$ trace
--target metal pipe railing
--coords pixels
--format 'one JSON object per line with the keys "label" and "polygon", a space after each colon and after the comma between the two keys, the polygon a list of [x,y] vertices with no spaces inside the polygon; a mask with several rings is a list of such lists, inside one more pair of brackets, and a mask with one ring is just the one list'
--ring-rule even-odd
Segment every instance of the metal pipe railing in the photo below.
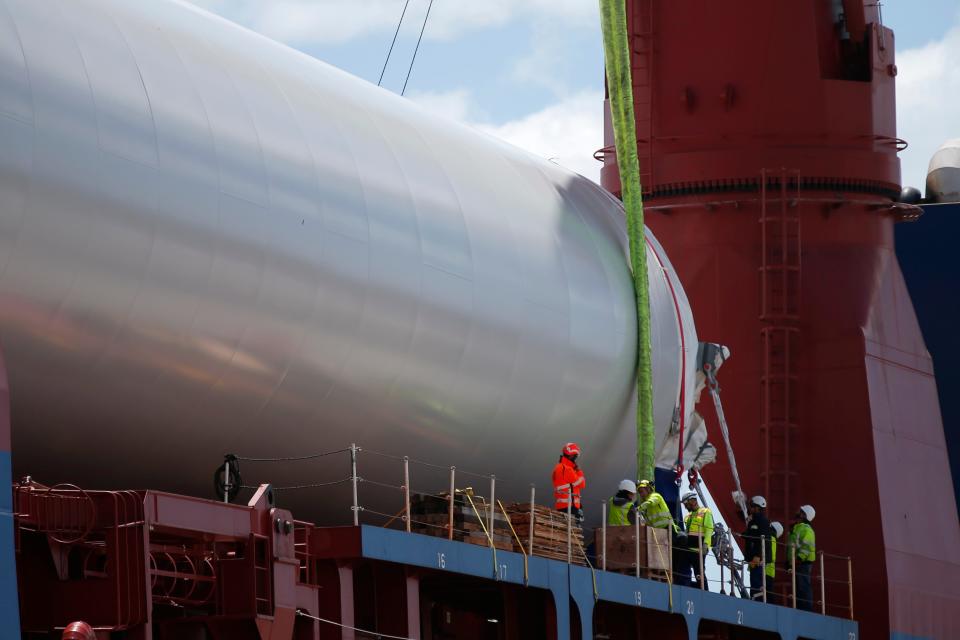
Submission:
{"label": "metal pipe railing", "polygon": [[494,475],[490,475],[490,510],[488,522],[489,524],[488,528],[492,537],[494,530],[494,515],[495,515],[493,506],[496,504],[495,497],[495,487],[496,479]]}
{"label": "metal pipe railing", "polygon": [[792,608],[797,609],[797,591],[796,568],[796,550],[795,546],[791,544],[790,546],[791,558],[790,560],[791,564],[792,592]]}
{"label": "metal pipe railing", "polygon": [[635,521],[635,530],[634,534],[635,548],[635,577],[640,578],[640,523],[638,517]]}
{"label": "metal pipe railing", "polygon": [[704,556],[703,549],[704,537],[700,534],[698,537],[698,546],[699,584],[700,589],[704,590]]}
{"label": "metal pipe railing", "polygon": [[607,501],[602,501],[602,518],[601,541],[601,569],[606,572],[607,569],[607,547],[606,543],[607,537]]}
{"label": "metal pipe railing", "polygon": [[403,459],[404,471],[404,500],[405,522],[405,528],[408,533],[411,532],[411,515],[410,492],[409,458],[405,455]]}
{"label": "metal pipe railing", "polygon": [[824,558],[824,554],[821,550],[819,554],[820,574],[821,600],[821,614],[826,615],[826,596],[825,587]]}
{"label": "metal pipe railing", "polygon": [[455,485],[455,473],[456,467],[451,465],[450,470],[449,504],[448,527],[448,539],[453,540],[454,526],[455,493],[456,490]]}
{"label": "metal pipe railing", "polygon": [[[371,453],[403,461],[403,483],[400,487],[366,479],[374,486],[391,487],[402,491],[403,506],[401,511],[392,516],[367,509],[366,513],[388,517],[387,525],[403,516],[403,529],[410,533],[415,522],[412,511],[411,460],[406,455],[402,458],[376,452]],[[847,563],[848,602],[846,614],[854,620],[853,564],[850,556],[835,556],[819,550],[819,613],[827,616],[826,564],[827,556]],[[728,531],[723,533],[728,539],[726,559],[719,552],[717,557],[720,573],[720,593],[725,593],[725,588],[729,583],[729,595],[736,595],[738,568],[747,565],[737,561],[734,555],[734,536],[743,537]],[[351,482],[352,520],[356,527],[360,522],[359,514],[364,510],[359,501],[359,484],[361,480],[358,469],[360,447],[354,442],[347,450],[350,457],[350,478],[334,482]],[[530,484],[529,525],[525,544],[512,532],[522,551],[533,557],[537,519],[536,486]],[[599,569],[608,571],[608,527],[609,505],[607,501],[601,501],[601,526],[599,530]],[[450,465],[447,528],[447,539],[454,540],[454,533],[462,533],[455,528],[457,467]],[[786,542],[785,547],[789,551],[790,597],[789,605],[796,609],[800,605],[798,589],[798,560],[796,546]],[[566,539],[568,564],[573,564],[574,540],[573,485],[568,485],[568,501],[565,514],[567,525]],[[490,512],[479,518],[486,527],[490,545],[495,546],[492,536],[495,529],[496,475],[489,476],[490,486]],[[760,555],[761,569],[760,599],[765,603],[771,602],[771,584],[767,569],[769,555],[763,542]],[[707,589],[706,565],[704,556],[705,544],[703,536],[697,536],[697,549],[682,549],[684,553],[697,553],[698,583],[701,589]],[[639,578],[645,565],[641,561],[641,526],[648,527],[638,515],[634,522],[634,576]],[[668,557],[664,563],[662,556],[660,566],[666,565],[667,578],[672,584],[674,543],[673,537],[667,528]],[[228,491],[231,466],[228,460],[224,468]],[[741,590],[746,588],[744,571],[740,578]],[[441,525],[417,522],[418,525],[442,528]],[[802,606],[812,608],[816,603],[803,601]],[[845,584],[843,580],[828,580],[839,585]],[[662,545],[655,539],[659,555]],[[510,517],[504,509],[504,516],[509,523]],[[843,604],[832,605],[837,609],[843,609]],[[770,539],[773,546],[778,544],[777,539]],[[316,485],[305,485],[292,488],[303,488]],[[429,463],[417,463],[440,468]]]}
{"label": "metal pipe railing", "polygon": [[854,597],[853,582],[852,559],[853,558],[847,557],[848,571],[849,600],[849,616],[852,621],[854,618]]}
{"label": "metal pipe railing", "polygon": [[353,525],[358,527],[359,523],[358,485],[357,466],[357,447],[355,443],[351,443],[350,448],[351,469],[352,501]]}
{"label": "metal pipe railing", "polygon": [[766,555],[766,540],[763,540],[760,545],[761,549],[762,584],[762,600],[765,604],[767,601],[767,594]]}
{"label": "metal pipe railing", "polygon": [[531,484],[530,495],[530,517],[528,537],[529,537],[529,555],[532,556],[534,552],[533,545],[534,538],[535,518],[535,486]]}

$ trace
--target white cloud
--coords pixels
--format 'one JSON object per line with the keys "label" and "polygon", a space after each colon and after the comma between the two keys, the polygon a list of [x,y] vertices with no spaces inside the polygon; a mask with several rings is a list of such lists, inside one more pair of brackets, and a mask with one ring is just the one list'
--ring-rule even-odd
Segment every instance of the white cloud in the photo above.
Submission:
{"label": "white cloud", "polygon": [[903,173],[903,183],[923,189],[929,160],[938,147],[949,138],[960,137],[960,48],[960,24],[956,24],[942,39],[918,48],[898,53],[897,102],[898,136],[908,141],[910,146],[900,154]]}
{"label": "white cloud", "polygon": [[458,121],[572,170],[598,183],[601,164],[593,158],[593,153],[603,145],[603,93],[598,91],[585,91],[568,96],[542,109],[513,120],[498,124],[490,123],[483,112],[478,110],[472,93],[465,88],[447,92],[411,92],[407,97],[429,112],[442,117]]}
{"label": "white cloud", "polygon": [[[315,44],[339,44],[362,36],[395,30],[405,0],[189,0],[195,4],[246,26],[267,36],[292,45]],[[575,28],[598,11],[596,3],[586,0],[441,0],[434,2],[424,39],[448,40],[472,30],[501,25],[520,19],[531,21],[559,20]],[[404,30],[419,31],[429,0],[411,0],[404,22]]]}
{"label": "white cloud", "polygon": [[409,99],[431,113],[450,119],[468,123],[472,121],[481,121],[485,119],[484,114],[480,112],[470,91],[463,88],[445,92],[437,91],[412,91],[406,95]]}
{"label": "white cloud", "polygon": [[465,88],[447,92],[413,92],[406,97],[433,114],[460,122],[563,166],[599,183],[600,163],[593,158],[593,153],[603,145],[603,93],[598,91],[586,91],[574,94],[544,108],[514,120],[498,124],[489,123],[484,114],[477,109],[471,92]]}
{"label": "white cloud", "polygon": [[601,164],[593,158],[593,153],[603,145],[603,96],[601,92],[585,91],[568,97],[557,103],[513,121],[498,125],[474,125],[479,129],[536,154],[552,160],[557,163],[599,183]]}

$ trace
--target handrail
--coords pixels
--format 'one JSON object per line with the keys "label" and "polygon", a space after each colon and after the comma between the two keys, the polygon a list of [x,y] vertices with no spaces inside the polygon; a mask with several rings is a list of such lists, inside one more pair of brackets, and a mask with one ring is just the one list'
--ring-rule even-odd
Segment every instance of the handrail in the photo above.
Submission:
{"label": "handrail", "polygon": [[[497,559],[496,523],[496,508],[500,509],[509,531],[510,543],[522,554],[524,565],[524,586],[529,584],[530,558],[539,555],[555,559],[562,558],[562,537],[565,533],[567,562],[582,560],[591,571],[595,597],[598,597],[597,571],[623,571],[623,567],[609,567],[608,548],[607,501],[601,503],[602,524],[594,532],[599,547],[595,559],[588,556],[579,533],[574,537],[574,521],[571,509],[551,516],[558,526],[565,515],[568,525],[565,532],[559,526],[550,532],[541,528],[549,524],[543,520],[545,511],[536,504],[536,485],[530,484],[527,540],[522,540],[511,515],[523,514],[527,502],[516,503],[508,513],[502,497],[516,492],[497,488],[496,476],[466,473],[489,479],[490,500],[468,488],[461,490],[456,487],[457,469],[400,456],[367,450],[354,443],[347,448],[316,454],[312,457],[348,453],[350,466],[350,477],[332,482],[313,482],[302,487],[324,487],[332,484],[351,483],[351,519],[357,524],[372,517],[383,518],[384,527],[398,528],[397,520],[403,520],[402,529],[410,533],[417,524],[418,530],[454,540],[470,535],[471,524],[467,524],[461,529],[456,529],[457,495],[463,496],[475,515],[492,554],[494,578],[499,579]],[[818,551],[816,559],[806,570],[810,575],[810,600],[799,598],[797,569],[801,564],[792,545],[774,540],[773,547],[789,552],[785,558],[790,579],[786,585],[776,577],[783,570],[768,556],[766,543],[760,547],[761,583],[750,589],[756,599],[765,603],[783,602],[777,595],[787,595],[785,605],[797,608],[800,604],[823,615],[844,608],[850,619],[854,619],[853,562],[849,556]],[[634,561],[626,563],[629,571],[639,578],[643,570],[662,570],[668,586],[670,609],[673,610],[674,556],[679,553],[697,554],[696,567],[699,571],[699,586],[704,589],[718,578],[707,578],[705,560],[710,553],[699,536],[695,548],[674,548],[674,539],[667,529],[667,545],[655,538],[656,565],[650,557],[645,566],[640,560],[641,527],[652,528],[640,519],[634,524]],[[736,597],[735,582],[744,594],[747,561],[734,558],[735,539],[746,539],[750,536],[733,532],[722,532],[724,542],[712,546],[715,555],[726,549],[716,561],[720,566],[721,594],[729,572],[730,595]],[[359,470],[361,457],[367,453],[402,462],[403,482],[399,485],[362,477]],[[415,491],[411,481],[411,464],[423,465],[435,471],[449,470],[448,491],[429,492]],[[396,513],[381,508],[380,503],[362,502],[360,486],[388,488],[402,492],[402,504]],[[413,514],[412,494],[420,500],[426,497],[447,502],[445,523],[439,524],[435,515],[419,518]],[[556,546],[536,547],[533,541],[542,529],[547,540],[554,539]],[[839,578],[843,571],[826,566],[832,561],[846,564],[846,579]],[[284,462],[310,457],[255,458],[254,460]],[[847,586],[846,602],[837,595],[843,584]],[[481,499],[490,512],[480,512],[478,502],[473,498]],[[768,577],[766,567],[774,563],[772,578]],[[819,583],[819,594],[815,595],[814,579]],[[664,557],[663,546],[667,546],[669,557]]]}

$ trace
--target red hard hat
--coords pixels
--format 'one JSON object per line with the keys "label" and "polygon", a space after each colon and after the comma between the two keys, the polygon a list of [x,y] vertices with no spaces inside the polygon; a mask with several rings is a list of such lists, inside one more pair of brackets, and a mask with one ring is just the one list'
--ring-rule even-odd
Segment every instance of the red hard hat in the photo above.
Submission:
{"label": "red hard hat", "polygon": [[90,625],[84,622],[74,622],[66,627],[62,635],[62,640],[96,640],[96,634]]}
{"label": "red hard hat", "polygon": [[564,456],[571,457],[577,456],[581,454],[580,448],[575,442],[569,442],[564,445],[562,452]]}

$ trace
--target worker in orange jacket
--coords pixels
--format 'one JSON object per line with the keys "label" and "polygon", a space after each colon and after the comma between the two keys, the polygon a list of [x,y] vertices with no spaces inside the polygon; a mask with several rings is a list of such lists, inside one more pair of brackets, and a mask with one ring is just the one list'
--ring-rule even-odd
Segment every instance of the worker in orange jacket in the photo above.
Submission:
{"label": "worker in orange jacket", "polygon": [[583,472],[579,467],[576,462],[580,454],[580,448],[576,443],[570,442],[563,447],[561,456],[553,471],[552,477],[554,489],[555,507],[558,511],[567,512],[569,506],[572,515],[579,520],[583,519],[581,504],[581,492],[585,485],[585,477]]}

